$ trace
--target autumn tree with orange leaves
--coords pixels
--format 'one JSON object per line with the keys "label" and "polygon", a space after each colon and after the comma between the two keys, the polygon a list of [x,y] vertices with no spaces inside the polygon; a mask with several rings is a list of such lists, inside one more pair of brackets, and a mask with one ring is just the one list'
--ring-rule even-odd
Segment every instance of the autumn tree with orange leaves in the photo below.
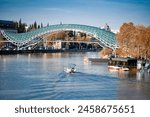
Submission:
{"label": "autumn tree with orange leaves", "polygon": [[150,56],[150,26],[148,27],[146,27],[142,25],[135,25],[131,22],[129,23],[124,23],[120,28],[119,34],[118,32],[117,35],[117,39],[119,47],[116,51],[117,55],[121,57],[143,57],[145,58]]}

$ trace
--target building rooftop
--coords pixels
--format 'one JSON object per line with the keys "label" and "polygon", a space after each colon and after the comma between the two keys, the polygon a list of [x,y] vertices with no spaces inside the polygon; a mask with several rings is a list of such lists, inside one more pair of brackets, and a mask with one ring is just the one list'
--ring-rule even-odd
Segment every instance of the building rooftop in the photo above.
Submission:
{"label": "building rooftop", "polygon": [[14,21],[2,20],[0,20],[0,24],[14,24]]}

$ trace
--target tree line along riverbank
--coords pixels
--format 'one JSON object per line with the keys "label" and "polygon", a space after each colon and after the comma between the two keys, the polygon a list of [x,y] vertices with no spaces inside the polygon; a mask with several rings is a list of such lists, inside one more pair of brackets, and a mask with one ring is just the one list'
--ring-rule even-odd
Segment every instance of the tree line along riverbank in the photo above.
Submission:
{"label": "tree line along riverbank", "polygon": [[[134,23],[130,22],[129,23],[125,23],[120,27],[119,31],[116,35],[117,40],[119,47],[120,48],[117,48],[115,52],[117,56],[122,57],[136,57],[145,58],[150,57],[150,26],[146,27],[143,25],[135,25]],[[112,53],[112,50],[108,48],[106,48],[102,50],[101,53],[102,56],[108,55]]]}

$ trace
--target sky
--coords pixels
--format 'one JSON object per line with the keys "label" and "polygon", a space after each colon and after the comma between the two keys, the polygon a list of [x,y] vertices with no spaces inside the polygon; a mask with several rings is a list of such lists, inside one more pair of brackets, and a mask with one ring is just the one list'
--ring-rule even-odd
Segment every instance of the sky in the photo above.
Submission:
{"label": "sky", "polygon": [[42,22],[46,26],[48,22],[51,25],[55,24],[59,24],[61,22],[65,24],[81,24],[102,27],[107,23],[113,31],[114,30],[118,30],[123,23],[126,22],[132,22],[137,25],[142,25],[149,26],[150,24],[150,0],[0,0],[0,20],[8,20],[19,21],[20,17],[22,20],[22,22],[29,24],[33,23],[35,21],[40,24]]}

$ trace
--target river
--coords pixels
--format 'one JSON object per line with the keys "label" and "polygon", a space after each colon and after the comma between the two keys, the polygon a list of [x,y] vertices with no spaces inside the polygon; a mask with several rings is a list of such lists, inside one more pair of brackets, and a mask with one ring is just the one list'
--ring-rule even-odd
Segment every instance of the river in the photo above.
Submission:
{"label": "river", "polygon": [[[89,63],[85,63],[84,60],[85,57],[99,57],[99,54],[96,52],[87,52],[81,53],[74,52],[72,53],[45,53],[27,54],[5,55],[0,55],[0,99],[3,100],[104,100],[144,100],[150,99],[150,74],[141,72],[120,72],[116,71],[116,72],[109,71],[107,67],[107,63],[101,63],[97,64]],[[71,63],[76,64],[77,72],[72,74],[68,74],[63,71],[64,67]]]}

